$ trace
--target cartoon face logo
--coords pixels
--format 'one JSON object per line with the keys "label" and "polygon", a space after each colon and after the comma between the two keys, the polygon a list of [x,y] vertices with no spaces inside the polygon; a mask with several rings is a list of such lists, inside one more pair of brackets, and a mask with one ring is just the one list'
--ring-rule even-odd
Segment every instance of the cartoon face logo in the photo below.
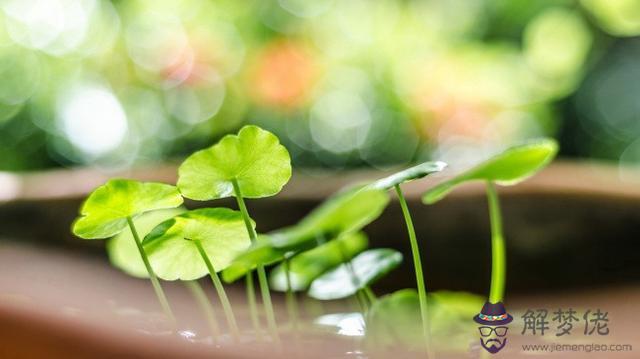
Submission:
{"label": "cartoon face logo", "polygon": [[500,351],[506,344],[507,340],[506,335],[509,327],[503,326],[492,327],[490,326],[479,326],[480,337],[481,346],[490,353],[494,354]]}
{"label": "cartoon face logo", "polygon": [[506,325],[510,323],[513,319],[513,317],[507,313],[503,303],[494,303],[486,302],[483,307],[480,313],[473,318],[476,323],[480,324],[479,329],[481,346],[490,353],[495,354],[505,347],[507,343],[507,336],[508,328]]}

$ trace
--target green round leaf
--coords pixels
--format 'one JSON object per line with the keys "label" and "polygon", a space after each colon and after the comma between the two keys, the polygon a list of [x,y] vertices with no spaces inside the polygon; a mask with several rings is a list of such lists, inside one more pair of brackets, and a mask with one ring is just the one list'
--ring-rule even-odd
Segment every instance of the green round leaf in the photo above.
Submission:
{"label": "green round leaf", "polygon": [[[120,269],[131,276],[141,278],[148,278],[148,273],[142,259],[132,234],[130,230],[125,230],[107,241],[106,247],[111,264]],[[144,214],[134,219],[134,223],[139,235],[143,238],[154,228],[162,222],[186,211],[183,207],[178,208],[153,211]]]}
{"label": "green round leaf", "polygon": [[[418,293],[413,289],[403,289],[382,297],[377,300],[370,309],[366,325],[366,340],[379,349],[387,349],[398,347],[420,350],[424,349],[424,342]],[[467,351],[470,343],[477,338],[476,334],[477,328],[472,318],[481,309],[484,302],[483,298],[473,294],[462,292],[439,291],[428,295],[428,301],[430,328],[432,343],[436,346],[438,351],[456,352]]]}
{"label": "green round leaf", "polygon": [[358,255],[350,262],[353,271],[352,273],[347,264],[343,264],[319,277],[312,282],[308,294],[315,299],[324,300],[329,300],[345,298],[355,294],[357,291],[374,282],[399,265],[402,261],[402,253],[392,249],[383,248],[381,249],[374,249],[363,252]]}
{"label": "green round leaf", "polygon": [[380,216],[389,202],[389,197],[385,190],[365,187],[363,188],[353,188],[334,195],[315,209],[295,226],[287,228],[272,235],[272,244],[276,247],[292,250],[301,247],[308,249],[308,243],[317,241],[319,235],[325,238],[335,238],[341,234],[359,230]]}
{"label": "green round leaf", "polygon": [[99,239],[111,237],[121,232],[127,225],[127,217],[134,217],[143,213],[154,210],[178,207],[183,203],[183,199],[176,187],[170,185],[158,183],[145,183],[131,180],[119,179],[112,179],[92,192],[82,206],[79,217],[73,225],[72,232],[79,237],[86,239]]}
{"label": "green round leaf", "polygon": [[510,148],[498,155],[487,160],[467,171],[460,174],[453,178],[441,183],[427,191],[423,196],[423,202],[427,204],[432,204],[443,198],[457,186],[463,183],[474,180],[481,180],[492,181],[504,186],[516,184],[531,176],[548,164],[555,156],[558,150],[558,145],[556,141],[552,139],[545,138],[528,142],[524,144]]}
{"label": "green round leaf", "polygon": [[374,182],[369,186],[378,189],[390,189],[397,185],[417,179],[422,178],[430,174],[442,171],[447,165],[446,163],[438,161],[439,162],[426,162],[406,169]]}
{"label": "green round leaf", "polygon": [[291,176],[291,167],[289,154],[285,147],[281,145],[277,137],[273,134],[256,126],[244,126],[237,135],[228,135],[222,138],[218,143],[207,149],[196,152],[185,160],[179,169],[178,187],[184,196],[196,200],[209,200],[234,196],[233,180],[237,181],[243,195],[248,198],[257,198],[271,196],[277,194],[288,181]]}
{"label": "green round leaf", "polygon": [[366,323],[366,341],[379,349],[387,349],[396,346],[402,346],[413,349],[424,347],[424,341],[420,310],[419,298],[417,292],[413,289],[403,289],[381,297],[371,306]]}
{"label": "green round leaf", "polygon": [[226,282],[232,282],[244,276],[248,273],[256,269],[258,265],[268,265],[279,262],[285,258],[287,251],[285,250],[274,247],[270,242],[270,237],[266,235],[260,235],[255,242],[246,250],[234,259],[232,263],[222,272],[222,279]]}
{"label": "green round leaf", "polygon": [[[292,291],[303,291],[307,289],[314,279],[326,272],[350,259],[367,248],[368,240],[365,234],[360,232],[350,234],[346,234],[325,244],[307,251],[295,256],[289,260],[289,276],[291,284]],[[287,277],[282,263],[270,272],[270,284],[272,289],[280,291],[287,291]]]}
{"label": "green round leaf", "polygon": [[203,259],[200,254],[194,241],[200,241],[215,270],[220,271],[226,268],[235,256],[247,248],[250,244],[250,240],[240,212],[225,208],[205,208],[184,213],[160,224],[145,237],[143,244],[152,266],[158,277],[167,280],[195,280],[208,274],[208,270]]}

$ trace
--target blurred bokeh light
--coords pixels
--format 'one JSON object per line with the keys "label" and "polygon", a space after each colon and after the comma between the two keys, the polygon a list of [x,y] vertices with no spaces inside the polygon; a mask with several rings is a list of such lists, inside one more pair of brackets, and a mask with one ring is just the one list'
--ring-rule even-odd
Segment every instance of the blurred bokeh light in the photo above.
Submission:
{"label": "blurred bokeh light", "polygon": [[529,1],[521,0],[390,0],[266,1],[154,0],[109,1],[105,0],[0,0],[0,171],[20,171],[83,165],[120,168],[171,160],[211,143],[245,123],[256,123],[277,133],[291,150],[295,164],[303,168],[387,167],[435,157],[463,165],[520,140],[544,135],[560,137],[564,155],[610,159],[626,165],[640,164],[640,101],[640,39],[640,3],[636,0]]}

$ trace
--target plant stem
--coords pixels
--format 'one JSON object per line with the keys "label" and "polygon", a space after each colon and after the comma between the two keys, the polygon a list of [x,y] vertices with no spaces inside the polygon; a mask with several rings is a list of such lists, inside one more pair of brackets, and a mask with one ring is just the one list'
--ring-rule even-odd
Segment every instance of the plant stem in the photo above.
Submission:
{"label": "plant stem", "polygon": [[432,349],[430,331],[430,327],[426,288],[424,279],[419,247],[413,223],[407,203],[400,185],[399,184],[394,186],[400,204],[407,228],[411,248],[418,293],[424,338],[430,358],[434,357]]}
{"label": "plant stem", "polygon": [[360,280],[357,275],[350,259],[348,260],[343,246],[341,242],[338,242],[337,241],[341,259],[344,264],[347,271],[350,277],[351,282],[356,291],[355,295],[361,308],[363,315],[367,313],[368,307],[368,301],[366,295],[361,288]]}
{"label": "plant stem", "polygon": [[357,293],[357,291],[354,295],[350,296],[346,299],[347,303],[348,303],[349,311],[356,312],[360,310],[364,313],[360,299]]}
{"label": "plant stem", "polygon": [[253,328],[257,337],[258,341],[262,341],[262,332],[260,324],[256,302],[255,290],[253,280],[253,276],[252,272],[248,272],[245,276],[245,280],[247,297],[248,304]]}
{"label": "plant stem", "polygon": [[195,281],[186,281],[185,285],[190,291],[198,304],[205,315],[210,328],[213,341],[215,344],[217,341],[217,339],[220,334],[219,326],[216,318],[214,309],[205,292],[198,282],[194,280]]}
{"label": "plant stem", "polygon": [[294,332],[297,334],[298,328],[298,314],[297,301],[296,296],[293,290],[291,285],[290,266],[290,259],[286,258],[283,263],[284,271],[285,269],[286,285],[286,304],[290,322],[291,321]]}
{"label": "plant stem", "polygon": [[350,260],[345,262],[345,266],[350,276],[350,280],[351,280],[353,286],[359,290],[361,285],[360,281],[356,273]]}
{"label": "plant stem", "polygon": [[363,291],[367,298],[369,302],[370,303],[372,304],[376,302],[377,301],[377,297],[376,296],[369,286],[367,285],[368,286],[364,286]]}
{"label": "plant stem", "polygon": [[151,282],[158,300],[165,314],[170,320],[174,326],[176,322],[175,317],[171,309],[165,294],[154,271],[153,270],[146,254],[132,218],[129,216],[127,219],[128,224],[137,246],[140,255],[142,259],[149,276]]}
{"label": "plant stem", "polygon": [[[266,313],[268,327],[277,347],[280,348],[280,339],[278,334],[274,311],[272,303],[265,269],[263,265],[258,265],[256,270],[258,275],[258,279],[264,308]],[[236,179],[233,179],[232,182],[236,199],[246,227],[252,243],[257,242],[257,234],[251,222],[251,220],[243,198],[240,186]]]}
{"label": "plant stem", "polygon": [[355,294],[355,296],[357,300],[363,315],[364,316],[365,316],[369,308],[369,306],[366,297],[362,291],[363,290],[357,290]]}
{"label": "plant stem", "polygon": [[223,286],[216,271],[215,270],[208,256],[199,240],[192,240],[206,265],[213,283],[223,307],[230,331],[235,341],[239,341],[239,330],[230,303]]}
{"label": "plant stem", "polygon": [[[369,308],[369,302],[367,296],[361,288],[361,284],[359,279],[356,273],[350,260],[344,263],[347,270],[349,274],[352,284],[356,288],[356,292],[355,294],[361,308],[363,316],[364,314],[365,316]],[[341,251],[343,259],[345,258],[344,253]]]}
{"label": "plant stem", "polygon": [[257,268],[258,279],[260,288],[263,305],[265,309],[267,317],[267,323],[270,331],[272,335],[274,341],[277,348],[280,348],[281,346],[280,338],[278,333],[276,321],[270,294],[269,289],[266,273],[264,266],[260,265]]}
{"label": "plant stem", "polygon": [[502,221],[500,207],[495,185],[491,181],[487,181],[487,195],[491,226],[492,260],[491,285],[489,300],[492,303],[502,302],[504,297],[506,277],[506,251],[502,228]]}

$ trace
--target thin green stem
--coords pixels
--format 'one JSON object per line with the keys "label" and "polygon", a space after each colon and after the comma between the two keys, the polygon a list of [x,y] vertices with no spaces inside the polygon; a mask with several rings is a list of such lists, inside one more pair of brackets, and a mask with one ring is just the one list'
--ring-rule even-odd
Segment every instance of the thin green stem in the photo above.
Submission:
{"label": "thin green stem", "polygon": [[430,331],[430,325],[427,298],[427,295],[423,272],[419,247],[411,215],[404,195],[400,185],[395,185],[395,190],[398,197],[407,228],[411,248],[417,287],[419,300],[423,331],[423,334],[429,355],[432,359],[434,356],[432,349]]}
{"label": "thin green stem", "polygon": [[346,299],[347,303],[348,303],[349,311],[358,312],[356,311],[361,310],[362,313],[364,313],[364,309],[360,300],[358,293],[356,292],[354,295],[350,296]]}
{"label": "thin green stem", "polygon": [[293,330],[297,335],[298,327],[298,312],[297,301],[296,296],[292,288],[291,282],[290,269],[290,259],[286,258],[283,263],[283,267],[285,272],[286,284],[286,304],[290,322],[291,320]]}
{"label": "thin green stem", "polygon": [[202,245],[199,240],[192,240],[206,265],[208,269],[210,276],[220,300],[223,308],[230,331],[235,341],[239,341],[239,331],[235,317],[228,298],[221,281]]}
{"label": "thin green stem", "polygon": [[261,265],[257,267],[258,279],[264,308],[266,313],[268,326],[271,333],[274,341],[277,348],[281,348],[281,343],[278,331],[274,312],[270,294],[269,290],[268,281],[266,275],[265,267]]}
{"label": "thin green stem", "polygon": [[175,326],[175,317],[172,311],[165,294],[156,275],[151,266],[147,256],[142,245],[142,242],[139,236],[134,223],[131,217],[127,217],[127,221],[140,255],[142,259],[148,274],[156,295],[161,306],[165,314]]}
{"label": "thin green stem", "polygon": [[[256,270],[258,275],[258,279],[264,308],[266,313],[267,321],[268,326],[274,341],[279,349],[281,345],[276,322],[273,306],[271,299],[268,282],[265,269],[263,265],[258,265]],[[257,234],[254,228],[242,195],[241,189],[237,180],[233,178],[232,182],[234,189],[234,193],[248,233],[252,242],[255,243],[257,239]]]}
{"label": "thin green stem", "polygon": [[257,338],[260,342],[262,339],[262,332],[258,312],[256,301],[255,290],[253,280],[253,276],[252,272],[248,272],[245,276],[246,291],[249,310],[253,328]]}
{"label": "thin green stem", "polygon": [[350,260],[345,262],[345,266],[350,276],[350,280],[351,280],[353,286],[359,290],[361,285],[360,281],[356,273]]}
{"label": "thin green stem", "polygon": [[201,309],[204,313],[210,328],[213,341],[215,344],[217,341],[217,339],[220,334],[219,326],[216,318],[214,309],[205,292],[197,281],[184,281],[185,285],[189,290],[192,294],[197,303]]}
{"label": "thin green stem", "polygon": [[377,300],[377,298],[375,294],[368,285],[366,286],[364,286],[363,291],[367,298],[369,302],[370,303],[372,304],[376,302]]}
{"label": "thin green stem", "polygon": [[[363,316],[364,314],[365,316],[369,309],[370,303],[367,295],[364,289],[361,289],[361,284],[360,280],[357,275],[350,260],[345,262],[345,266],[350,276],[352,284],[356,289],[355,295],[361,308]],[[342,255],[344,259],[344,254],[342,254]]]}
{"label": "thin green stem", "polygon": [[366,296],[362,291],[363,290],[357,290],[355,294],[355,296],[357,300],[363,315],[364,317],[368,311],[369,307],[369,305]]}
{"label": "thin green stem", "polygon": [[489,300],[492,303],[502,302],[504,297],[506,277],[506,250],[502,227],[502,220],[499,202],[495,186],[492,181],[487,181],[487,191],[488,203],[491,226],[492,261],[491,286]]}
{"label": "thin green stem", "polygon": [[368,309],[368,302],[366,294],[362,292],[360,279],[358,277],[352,264],[350,259],[348,260],[345,254],[345,250],[341,242],[337,242],[340,255],[342,262],[343,262],[348,273],[353,287],[357,289],[355,294],[364,316]]}

